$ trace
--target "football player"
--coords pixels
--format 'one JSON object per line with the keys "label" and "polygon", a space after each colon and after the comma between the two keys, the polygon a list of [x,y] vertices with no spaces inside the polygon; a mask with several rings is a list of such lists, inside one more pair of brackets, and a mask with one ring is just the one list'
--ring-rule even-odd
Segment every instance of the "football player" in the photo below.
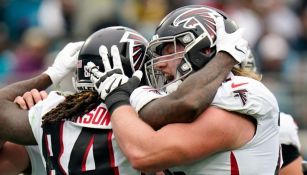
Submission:
{"label": "football player", "polygon": [[[217,10],[201,6],[188,6],[175,10],[165,17],[157,28],[156,33],[149,45],[147,51],[150,59],[145,66],[146,75],[152,86],[164,89],[172,92],[174,88],[176,93],[171,93],[166,97],[175,99],[167,102],[164,97],[151,101],[161,96],[157,90],[147,87],[143,87],[134,91],[140,80],[136,77],[132,77],[124,84],[115,88],[113,83],[100,83],[102,79],[108,82],[115,82],[117,78],[114,73],[117,68],[111,69],[107,73],[101,74],[90,62],[88,71],[92,74],[92,80],[102,99],[106,101],[108,109],[111,114],[112,127],[117,141],[121,149],[133,167],[142,171],[149,172],[169,168],[165,174],[278,174],[280,165],[279,134],[279,110],[277,102],[273,94],[259,81],[251,78],[257,78],[254,73],[234,68],[219,88],[212,103],[206,104],[201,101],[207,96],[207,91],[200,90],[198,81],[207,78],[207,75],[196,76],[194,72],[200,69],[205,65],[216,55],[230,54],[235,58],[246,57],[248,49],[240,35],[240,31],[236,29],[230,20]],[[141,118],[150,118],[154,120],[166,110],[177,114],[179,118],[174,118],[164,115],[165,121],[182,120],[188,121],[181,114],[185,114],[193,122],[184,124],[156,125],[156,131],[140,119],[138,113],[139,109]],[[190,106],[194,111],[190,114],[184,113],[179,105]],[[194,97],[187,95],[180,101],[175,101],[186,93],[199,94]],[[203,105],[210,105],[208,109],[202,112]],[[194,117],[201,112],[200,116],[194,121]],[[182,89],[183,86],[189,86],[189,89]],[[105,91],[111,89],[109,93]]]}

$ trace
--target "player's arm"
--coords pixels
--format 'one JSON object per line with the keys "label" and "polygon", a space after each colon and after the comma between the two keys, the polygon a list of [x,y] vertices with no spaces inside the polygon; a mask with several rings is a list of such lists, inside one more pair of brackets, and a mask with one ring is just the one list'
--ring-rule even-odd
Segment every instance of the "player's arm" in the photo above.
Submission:
{"label": "player's arm", "polygon": [[281,168],[279,175],[303,175],[302,163],[302,159],[303,160],[301,156],[298,157],[290,163],[285,166]]}
{"label": "player's arm", "polygon": [[192,123],[180,124],[173,124],[165,126],[156,132],[148,125],[139,119],[138,115],[132,107],[127,105],[123,105],[114,110],[111,117],[113,132],[114,130],[115,137],[121,149],[132,165],[133,167],[142,171],[155,171],[182,164],[188,163],[211,155],[220,151],[235,149],[247,143],[253,137],[255,130],[254,124],[246,118],[234,113],[227,112],[218,108],[210,107],[205,111]]}
{"label": "player's arm", "polygon": [[20,109],[18,105],[13,102],[16,96],[22,95],[24,93],[31,90],[31,89],[36,88],[40,90],[46,88],[53,83],[51,81],[47,74],[43,74],[31,79],[15,83],[0,89],[0,112],[0,137],[2,140],[6,140],[17,143],[26,144],[36,144],[28,119],[27,114],[28,116],[28,111]]}
{"label": "player's arm", "polygon": [[176,91],[167,96],[158,99],[153,101],[145,106],[139,113],[140,116],[145,122],[150,124],[153,128],[158,129],[167,124],[171,123],[186,122],[190,122],[194,120],[202,111],[209,107],[215,95],[218,88],[222,83],[233,67],[237,62],[228,54],[224,52],[219,52],[205,67],[186,78]]}
{"label": "player's arm", "polygon": [[82,46],[84,42],[68,43],[59,53],[55,59],[53,65],[48,68],[44,73],[34,78],[9,85],[1,89],[0,90],[0,139],[10,141],[15,143],[24,144],[36,144],[28,119],[28,111],[20,109],[17,104],[13,103],[14,98],[21,95],[26,92],[32,89],[36,89],[41,90],[45,89],[52,84],[56,84],[60,82],[72,69],[76,67],[77,63],[77,59],[78,53]]}
{"label": "player's arm", "polygon": [[28,154],[24,146],[22,145],[15,144],[10,142],[6,142],[0,151],[0,174],[19,174],[19,173],[24,171],[28,168],[30,163]]}
{"label": "player's arm", "polygon": [[[25,171],[29,170],[31,168],[29,155],[25,147],[25,146],[1,140],[0,143],[0,172],[3,174],[18,174]],[[23,96],[19,96],[15,98],[14,103],[18,104],[22,109],[28,109],[34,106],[34,104],[35,104],[44,99],[47,98],[47,93],[44,91],[39,91],[35,89],[30,90],[32,91],[26,92]]]}
{"label": "player's arm", "polygon": [[22,95],[26,92],[29,91],[29,93],[32,89],[43,90],[49,87],[52,83],[52,82],[49,76],[48,75],[43,73],[31,79],[22,81],[6,86],[1,89],[0,90],[0,96],[1,100],[6,100],[13,101],[17,96],[21,96]]}
{"label": "player's arm", "polygon": [[280,132],[279,134],[282,152],[283,164],[280,171],[280,175],[303,175],[302,162],[303,161],[302,157],[300,153],[300,149],[301,145],[298,134],[298,129],[299,129],[292,116],[288,114],[281,112],[280,115]]}

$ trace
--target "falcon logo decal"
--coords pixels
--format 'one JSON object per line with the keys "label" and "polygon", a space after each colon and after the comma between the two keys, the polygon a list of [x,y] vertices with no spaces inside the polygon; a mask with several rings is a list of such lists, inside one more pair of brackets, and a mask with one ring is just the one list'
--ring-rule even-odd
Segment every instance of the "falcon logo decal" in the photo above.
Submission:
{"label": "falcon logo decal", "polygon": [[142,36],[132,32],[126,32],[121,39],[120,42],[127,42],[129,46],[130,50],[129,57],[132,64],[133,62],[133,70],[138,70],[143,64],[144,59],[143,58],[145,53],[146,47],[145,49],[144,45],[147,46],[147,40]]}
{"label": "falcon logo decal", "polygon": [[147,92],[153,92],[159,95],[162,95],[161,91],[158,90],[158,89],[150,87],[146,87],[142,88],[149,91]]}
{"label": "falcon logo decal", "polygon": [[200,27],[206,34],[209,38],[212,44],[216,39],[216,26],[214,18],[218,16],[220,16],[217,12],[213,11],[212,10],[207,8],[202,7],[196,9],[194,8],[185,12],[177,17],[173,22],[174,26],[177,26],[183,23],[183,27],[189,29]]}
{"label": "falcon logo decal", "polygon": [[245,106],[247,101],[247,97],[246,93],[249,92],[245,89],[240,89],[242,90],[237,90],[232,92],[236,94],[235,95],[234,97],[240,97],[240,98],[242,102],[243,106]]}

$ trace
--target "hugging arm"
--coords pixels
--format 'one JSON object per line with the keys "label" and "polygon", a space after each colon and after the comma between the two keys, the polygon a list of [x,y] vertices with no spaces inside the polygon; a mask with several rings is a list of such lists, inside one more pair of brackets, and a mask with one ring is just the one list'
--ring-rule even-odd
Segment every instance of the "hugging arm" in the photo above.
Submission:
{"label": "hugging arm", "polygon": [[[192,123],[178,123],[165,126],[156,132],[148,125],[138,118],[138,115],[132,107],[128,105],[123,105],[114,110],[111,118],[114,135],[122,151],[134,168],[146,172],[152,172],[187,163],[207,157],[217,152],[222,151],[236,149],[247,143],[253,136],[255,131],[255,126],[247,118],[235,113],[228,112],[224,110],[213,107],[210,107],[205,111]],[[241,133],[243,129],[245,132]]]}
{"label": "hugging arm", "polygon": [[31,168],[27,168],[30,166],[30,162],[28,154],[24,146],[22,145],[15,144],[10,142],[6,142],[3,146],[3,148],[4,149],[0,150],[0,174],[19,174],[24,171]]}
{"label": "hugging arm", "polygon": [[190,122],[194,120],[201,112],[208,108],[214,97],[218,88],[222,83],[233,67],[237,62],[228,54],[224,52],[219,52],[216,57],[209,62],[205,67],[186,78],[176,91],[167,96],[158,99],[153,101],[145,106],[139,113],[140,117],[147,123],[151,125],[154,129],[158,129],[167,124],[171,123],[186,122]]}
{"label": "hugging arm", "polygon": [[28,91],[35,88],[39,90],[45,89],[52,84],[50,77],[46,74],[43,74],[31,79],[15,83],[0,89],[0,131],[0,136],[1,140],[6,140],[17,143],[22,144],[36,144],[28,119],[28,111],[20,109],[18,105],[13,102],[15,97],[19,96]]}
{"label": "hugging arm", "polygon": [[44,90],[52,84],[56,84],[60,82],[68,73],[76,67],[77,63],[77,59],[78,53],[82,46],[84,42],[78,42],[74,43],[69,43],[58,53],[52,66],[49,67],[44,73],[37,76],[31,79],[18,82],[7,86],[1,89],[0,90],[0,140],[5,140],[20,144],[36,144],[32,131],[31,127],[28,120],[28,111],[20,108],[13,102],[16,97],[19,96],[32,89]]}
{"label": "hugging arm", "polygon": [[[8,142],[2,140],[0,143],[0,170],[1,174],[19,174],[22,172],[26,172],[31,171],[31,160],[30,162],[29,154],[24,145],[17,144],[10,142],[6,141]],[[40,91],[40,92],[36,89],[34,89],[29,92],[26,92],[23,96],[19,96],[15,98],[14,103],[18,104],[22,109],[27,110],[30,108],[34,106],[34,104],[39,102],[47,97],[47,93],[44,91]],[[36,166],[38,165],[34,165],[32,166]]]}

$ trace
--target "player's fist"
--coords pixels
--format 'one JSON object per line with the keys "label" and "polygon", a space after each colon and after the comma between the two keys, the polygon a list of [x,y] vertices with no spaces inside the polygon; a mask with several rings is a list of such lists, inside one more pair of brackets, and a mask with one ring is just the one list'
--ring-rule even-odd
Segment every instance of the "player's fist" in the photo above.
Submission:
{"label": "player's fist", "polygon": [[240,63],[246,58],[247,54],[248,47],[248,43],[243,37],[244,30],[241,28],[232,33],[227,33],[225,29],[225,25],[223,17],[218,17],[215,19],[216,25],[216,29],[217,37],[216,44],[217,52],[222,51],[226,52],[232,56],[238,63]]}

